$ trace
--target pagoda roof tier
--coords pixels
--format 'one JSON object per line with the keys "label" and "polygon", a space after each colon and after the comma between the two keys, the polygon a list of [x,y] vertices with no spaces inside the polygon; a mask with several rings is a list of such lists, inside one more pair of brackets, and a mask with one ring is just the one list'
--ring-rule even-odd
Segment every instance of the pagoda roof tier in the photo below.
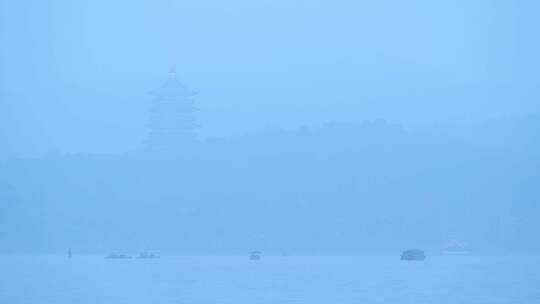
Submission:
{"label": "pagoda roof tier", "polygon": [[153,131],[163,131],[178,132],[182,132],[186,130],[192,130],[198,128],[199,126],[196,122],[192,121],[188,122],[170,121],[172,122],[152,122],[146,125],[148,129],[149,128]]}
{"label": "pagoda roof tier", "polygon": [[164,84],[157,88],[151,91],[150,90],[150,94],[159,99],[168,100],[172,100],[182,98],[189,98],[195,96],[196,92],[183,85],[182,83],[175,78],[169,78]]}
{"label": "pagoda roof tier", "polygon": [[159,113],[182,112],[191,113],[199,111],[199,109],[191,104],[170,104],[166,105],[160,104],[155,104],[151,106],[150,111],[154,113]]}

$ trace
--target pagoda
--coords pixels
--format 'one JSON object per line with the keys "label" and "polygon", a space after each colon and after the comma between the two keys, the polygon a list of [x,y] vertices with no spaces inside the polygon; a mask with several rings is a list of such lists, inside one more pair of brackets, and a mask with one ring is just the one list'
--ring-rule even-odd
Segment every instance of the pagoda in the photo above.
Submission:
{"label": "pagoda", "polygon": [[177,78],[175,71],[173,69],[169,74],[168,80],[164,84],[150,92],[153,97],[152,105],[150,110],[151,114],[151,120],[147,127],[149,130],[149,135],[147,141],[147,145],[152,149],[163,151],[176,151],[196,140],[196,130],[198,126],[195,113],[199,110],[194,105],[194,97],[196,93],[182,84]]}

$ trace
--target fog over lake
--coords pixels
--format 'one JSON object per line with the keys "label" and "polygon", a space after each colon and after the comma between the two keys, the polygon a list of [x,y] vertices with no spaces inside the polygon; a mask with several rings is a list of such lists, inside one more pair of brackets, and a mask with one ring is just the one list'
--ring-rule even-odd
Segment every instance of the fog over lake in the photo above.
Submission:
{"label": "fog over lake", "polygon": [[0,303],[468,303],[538,303],[540,236],[540,45],[537,1],[461,0],[456,1],[248,0],[64,1],[0,0],[0,267],[5,275],[0,278]]}

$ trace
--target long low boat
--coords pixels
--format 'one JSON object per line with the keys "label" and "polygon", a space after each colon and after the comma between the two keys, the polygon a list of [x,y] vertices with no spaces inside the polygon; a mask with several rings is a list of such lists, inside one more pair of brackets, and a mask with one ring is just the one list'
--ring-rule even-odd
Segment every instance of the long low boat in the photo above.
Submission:
{"label": "long low boat", "polygon": [[130,259],[133,257],[128,255],[123,254],[119,254],[113,253],[105,257],[108,259]]}

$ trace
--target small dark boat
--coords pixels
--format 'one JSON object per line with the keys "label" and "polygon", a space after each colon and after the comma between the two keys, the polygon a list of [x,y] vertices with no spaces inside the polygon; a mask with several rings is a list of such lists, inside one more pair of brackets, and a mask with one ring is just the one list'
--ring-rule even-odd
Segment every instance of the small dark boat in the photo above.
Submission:
{"label": "small dark boat", "polygon": [[259,251],[252,251],[250,254],[250,260],[260,260],[261,258],[261,254],[263,254]]}
{"label": "small dark boat", "polygon": [[410,249],[412,250],[407,250],[403,252],[401,256],[401,260],[410,261],[421,261],[425,260],[426,257],[424,251],[422,250],[414,249]]}

